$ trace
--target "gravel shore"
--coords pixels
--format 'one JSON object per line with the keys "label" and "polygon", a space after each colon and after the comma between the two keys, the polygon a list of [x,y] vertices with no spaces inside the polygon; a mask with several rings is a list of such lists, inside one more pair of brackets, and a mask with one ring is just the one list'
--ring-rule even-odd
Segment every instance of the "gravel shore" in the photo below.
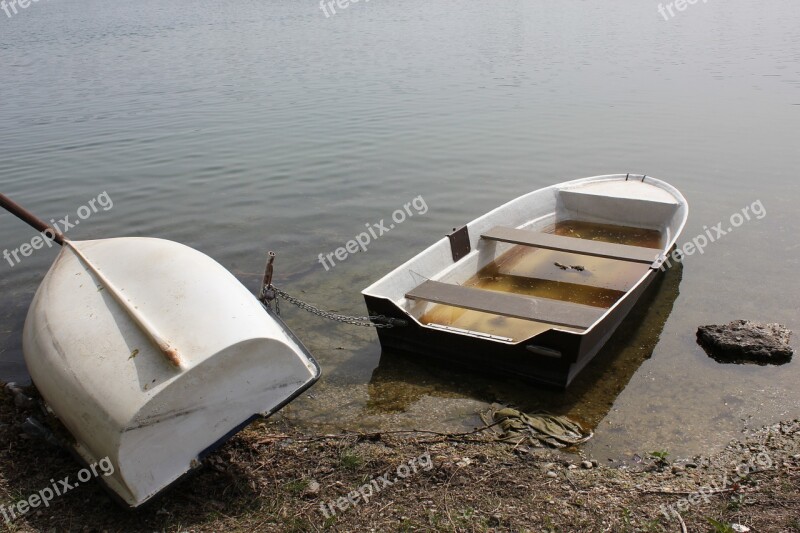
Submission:
{"label": "gravel shore", "polygon": [[[275,423],[255,423],[207,459],[203,467],[146,507],[132,512],[117,508],[97,482],[90,483],[4,524],[11,531],[470,531],[800,531],[800,422],[794,420],[750,432],[712,456],[673,461],[665,451],[648,450],[633,458],[629,464],[600,463],[582,455],[493,442],[490,432],[450,435],[427,432],[392,432],[364,434],[305,435]],[[0,465],[0,503],[7,507],[49,485],[49,480],[75,474],[79,468],[67,452],[24,436],[18,427],[26,415],[6,399],[0,407],[2,458]]]}

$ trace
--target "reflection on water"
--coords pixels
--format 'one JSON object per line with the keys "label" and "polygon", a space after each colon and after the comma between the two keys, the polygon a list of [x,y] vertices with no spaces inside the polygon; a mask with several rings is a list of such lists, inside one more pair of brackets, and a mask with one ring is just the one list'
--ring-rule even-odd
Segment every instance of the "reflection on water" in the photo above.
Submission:
{"label": "reflection on water", "polygon": [[[683,267],[679,263],[656,279],[604,347],[565,391],[547,390],[521,381],[481,376],[437,363],[420,362],[401,355],[384,352],[369,384],[368,412],[404,412],[428,396],[447,397],[462,395],[473,399],[486,407],[493,402],[499,402],[529,412],[545,411],[573,418],[592,429],[605,417],[617,397],[643,362],[651,356],[678,296]],[[474,415],[470,420],[474,424],[479,424]],[[491,365],[491,360],[487,358],[487,366]]]}

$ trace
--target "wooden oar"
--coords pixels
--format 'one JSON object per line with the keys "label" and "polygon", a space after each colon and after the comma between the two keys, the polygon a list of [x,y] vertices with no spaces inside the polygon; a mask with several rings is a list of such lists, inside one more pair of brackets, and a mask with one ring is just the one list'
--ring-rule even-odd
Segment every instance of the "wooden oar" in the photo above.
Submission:
{"label": "wooden oar", "polygon": [[105,277],[99,269],[79,250],[77,246],[60,232],[0,192],[0,206],[27,223],[48,238],[61,245],[68,246],[94,275],[100,283],[114,298],[136,324],[162,352],[169,362],[176,367],[181,368],[181,361],[177,350],[164,336],[160,334],[155,326],[141,313],[136,308],[109,279]]}

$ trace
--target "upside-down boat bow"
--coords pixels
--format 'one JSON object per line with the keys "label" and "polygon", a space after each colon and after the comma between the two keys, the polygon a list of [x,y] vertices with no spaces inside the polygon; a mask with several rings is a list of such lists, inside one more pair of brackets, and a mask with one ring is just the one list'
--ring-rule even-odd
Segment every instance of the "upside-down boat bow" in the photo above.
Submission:
{"label": "upside-down boat bow", "polygon": [[[269,416],[317,381],[320,369],[310,354],[282,322],[221,265],[204,254],[179,243],[153,238],[120,238],[75,242],[58,235],[53,239],[65,244],[36,292],[23,329],[24,358],[33,381],[48,406],[74,439],[71,447],[87,465],[108,457],[114,467],[113,475],[99,478],[129,507],[141,505],[196,466],[201,459],[258,416]],[[1,194],[0,204],[52,237],[55,232]]]}

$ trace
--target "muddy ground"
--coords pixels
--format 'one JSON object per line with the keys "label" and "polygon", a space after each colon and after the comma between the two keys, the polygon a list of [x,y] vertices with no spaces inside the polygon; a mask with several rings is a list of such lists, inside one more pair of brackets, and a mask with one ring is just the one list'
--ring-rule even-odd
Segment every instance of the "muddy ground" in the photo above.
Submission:
{"label": "muddy ground", "polygon": [[27,415],[4,396],[0,402],[0,522],[11,531],[538,531],[723,531],[800,532],[800,422],[794,420],[747,434],[717,455],[673,462],[659,450],[645,450],[628,465],[594,462],[580,455],[495,442],[491,430],[458,435],[401,432],[373,434],[305,435],[277,422],[256,422],[206,460],[201,468],[140,511],[120,509],[94,479],[21,516],[6,521],[10,506],[67,476],[75,477],[80,467],[66,451],[27,436],[19,426]]}

